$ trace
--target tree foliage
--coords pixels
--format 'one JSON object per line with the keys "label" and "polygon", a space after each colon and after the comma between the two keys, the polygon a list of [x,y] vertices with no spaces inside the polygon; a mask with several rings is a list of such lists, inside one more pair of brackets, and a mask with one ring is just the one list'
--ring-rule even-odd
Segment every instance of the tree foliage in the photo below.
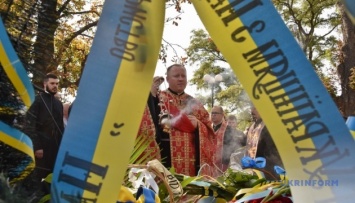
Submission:
{"label": "tree foliage", "polygon": [[[86,59],[89,53],[93,38],[95,34],[97,24],[102,11],[104,0],[48,0],[44,1],[38,0],[0,0],[0,13],[9,34],[13,42],[13,45],[28,72],[33,75],[32,81],[37,87],[42,88],[42,79],[45,74],[49,72],[56,72],[60,77],[60,86],[63,88],[69,88],[69,93],[74,94],[79,84],[81,75],[84,68]],[[178,26],[183,11],[181,7],[185,4],[192,4],[187,0],[166,0],[166,9],[173,8],[177,14],[173,16],[167,15],[166,22]],[[168,50],[176,48],[168,42],[163,41],[159,58],[166,62],[168,55]],[[174,56],[176,61],[180,60],[178,56]]]}
{"label": "tree foliage", "polygon": [[315,70],[330,94],[333,98],[344,117],[348,116],[355,113],[355,93],[353,84],[355,80],[354,73],[355,62],[353,58],[355,46],[354,41],[355,36],[354,26],[348,18],[345,12],[343,5],[337,0],[273,0],[276,7],[284,19],[286,23],[298,41],[308,60],[312,63]]}
{"label": "tree foliage", "polygon": [[90,5],[86,0],[67,0],[63,1],[51,0],[42,1],[36,0],[1,0],[1,15],[8,32],[13,42],[14,47],[28,72],[33,75],[32,82],[39,87],[41,86],[43,75],[49,72],[55,72],[61,77],[61,88],[74,87],[78,87],[79,80],[95,31],[95,27],[97,24],[102,7],[102,1],[90,1]]}
{"label": "tree foliage", "polygon": [[[329,93],[336,102],[341,112],[345,116],[355,113],[355,108],[352,102],[355,96],[351,96],[355,82],[354,62],[349,57],[354,54],[353,44],[350,40],[354,37],[353,26],[350,21],[346,21],[346,16],[340,4],[337,0],[272,0],[275,6],[286,24],[298,42],[306,57],[311,63]],[[191,44],[187,51],[189,58],[190,64],[196,64],[200,67],[195,71],[194,78],[190,81],[199,88],[207,88],[202,79],[203,75],[207,73],[212,74],[217,74],[223,72],[228,65],[216,46],[212,43],[207,33],[200,31],[193,31],[192,34]],[[225,101],[229,94],[226,93],[218,94],[216,98]],[[222,89],[217,88],[218,92]]]}
{"label": "tree foliage", "polygon": [[[355,113],[355,67],[354,55],[355,37],[354,26],[347,17],[344,10],[343,5],[336,0],[273,0],[274,5],[284,20],[284,21],[298,42],[306,57],[311,63],[329,93],[336,102],[341,113],[346,117]],[[187,49],[188,59],[190,64],[194,64],[199,67],[195,72],[191,82],[196,85],[198,89],[208,89],[208,85],[204,83],[203,78],[204,74],[215,74],[225,73],[229,66],[208,34],[202,30],[196,30],[192,32],[191,44]],[[216,89],[216,98],[222,105],[227,105],[229,109],[233,111],[239,107],[239,95],[243,95],[242,87],[235,78],[234,83],[228,84],[224,83],[224,88],[219,84]],[[200,96],[202,100],[208,102],[209,100]]]}
{"label": "tree foliage", "polygon": [[283,18],[286,24],[294,35],[303,51],[308,59],[313,65],[315,69],[318,73],[322,73],[324,71],[323,67],[327,66],[326,61],[332,60],[331,55],[336,49],[338,41],[336,37],[337,33],[336,32],[340,24],[340,14],[337,10],[336,4],[338,0],[272,0],[275,6]]}
{"label": "tree foliage", "polygon": [[341,33],[339,32],[340,26],[340,22],[342,14],[339,11],[337,5],[338,0],[272,0],[275,6],[298,42],[306,57],[312,64],[316,72],[331,96],[335,99],[339,91],[339,78],[336,72],[336,65],[338,61],[338,54]]}
{"label": "tree foliage", "polygon": [[[211,105],[211,94],[215,95],[214,99],[219,105],[223,106],[227,114],[238,114],[238,123],[244,124],[240,129],[244,129],[246,124],[248,124],[250,120],[250,115],[249,111],[250,101],[243,87],[235,75],[235,74],[211,38],[205,30],[200,29],[191,31],[191,37],[190,44],[186,51],[190,65],[196,65],[199,67],[194,71],[193,78],[189,81],[196,86],[198,90],[213,91],[213,93],[208,93],[206,97],[199,95],[199,99],[205,103],[203,104]],[[203,79],[206,74],[213,76],[220,74],[224,79],[219,83],[215,83],[213,88],[206,82]]]}

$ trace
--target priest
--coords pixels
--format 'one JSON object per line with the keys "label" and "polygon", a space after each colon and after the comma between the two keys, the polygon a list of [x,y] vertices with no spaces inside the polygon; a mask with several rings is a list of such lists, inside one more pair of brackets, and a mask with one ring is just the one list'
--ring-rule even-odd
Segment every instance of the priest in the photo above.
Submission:
{"label": "priest", "polygon": [[187,81],[186,70],[184,66],[179,64],[174,64],[167,68],[166,79],[169,87],[165,90],[160,91],[159,87],[165,79],[162,77],[154,77],[152,87],[149,96],[146,110],[143,117],[139,134],[144,136],[144,131],[149,132],[144,129],[152,129],[144,125],[148,123],[154,124],[155,132],[155,139],[150,146],[159,147],[161,160],[165,167],[169,168],[173,166],[177,174],[178,173],[190,176],[203,175],[215,176],[217,174],[216,170],[214,153],[216,149],[215,136],[212,127],[208,112],[200,102],[185,92]]}

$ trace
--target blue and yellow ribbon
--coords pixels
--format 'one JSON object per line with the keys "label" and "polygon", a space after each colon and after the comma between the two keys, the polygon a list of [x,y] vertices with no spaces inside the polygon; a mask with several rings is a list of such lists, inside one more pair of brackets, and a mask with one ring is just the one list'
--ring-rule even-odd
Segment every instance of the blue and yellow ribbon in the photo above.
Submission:
{"label": "blue and yellow ribbon", "polygon": [[63,202],[74,197],[83,201],[106,202],[116,202],[118,193],[128,166],[129,157],[132,151],[147,99],[156,65],[162,37],[164,20],[165,2],[160,0],[148,1],[132,0],[128,1],[106,0],[104,4],[91,50],[83,73],[76,100],[72,109],[59,151],[53,176],[51,195],[54,203]]}
{"label": "blue and yellow ribbon", "polygon": [[289,178],[293,180],[331,180],[340,182],[338,187],[325,186],[320,189],[312,187],[291,187],[292,192],[295,202],[344,202],[353,196],[353,184],[355,180],[355,144],[336,106],[321,82],[310,63],[307,59],[270,0],[250,0],[246,1],[230,0],[223,1],[215,0],[191,0],[206,28],[217,46],[229,63],[256,107],[271,134],[280,154]]}
{"label": "blue and yellow ribbon", "polygon": [[[35,96],[33,87],[22,64],[13,48],[1,18],[0,19],[0,63],[12,84],[13,84],[20,97],[26,106],[29,107],[34,100]],[[32,146],[32,142],[28,136],[16,129],[0,121],[0,140],[7,145],[27,155],[28,159],[22,160],[21,165],[16,170],[16,174],[13,174],[13,179],[11,179],[11,184],[24,178],[34,169],[34,155]],[[9,109],[5,112],[11,112],[12,108],[8,107]],[[4,110],[4,107],[0,107],[0,110]]]}
{"label": "blue and yellow ribbon", "polygon": [[355,141],[355,116],[349,116],[346,121],[346,124],[350,131],[350,132],[354,139]]}
{"label": "blue and yellow ribbon", "polygon": [[15,51],[12,46],[3,23],[0,18],[0,62],[6,73],[8,77],[13,84],[20,97],[26,106],[29,107],[33,103],[35,96],[34,89],[25,69],[24,68]]}
{"label": "blue and yellow ribbon", "polygon": [[20,131],[16,129],[11,127],[4,123],[0,121],[0,140],[9,146],[25,154],[32,159],[28,160],[24,160],[19,167],[21,167],[21,169],[16,171],[20,172],[19,173],[14,175],[15,176],[10,182],[11,184],[26,177],[29,173],[31,173],[34,168],[34,156],[31,139],[26,135]]}

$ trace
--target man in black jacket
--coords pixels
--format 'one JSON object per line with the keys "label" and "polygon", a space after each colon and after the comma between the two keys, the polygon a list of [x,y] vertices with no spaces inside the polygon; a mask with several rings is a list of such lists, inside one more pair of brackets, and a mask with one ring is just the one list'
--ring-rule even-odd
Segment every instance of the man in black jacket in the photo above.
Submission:
{"label": "man in black jacket", "polygon": [[57,154],[58,152],[64,129],[63,118],[63,106],[60,100],[58,100],[54,95],[58,92],[59,78],[54,74],[48,73],[44,79],[44,92],[37,95],[34,102],[26,113],[26,132],[32,140],[36,164],[34,174],[37,180],[35,181],[40,181],[53,171]]}

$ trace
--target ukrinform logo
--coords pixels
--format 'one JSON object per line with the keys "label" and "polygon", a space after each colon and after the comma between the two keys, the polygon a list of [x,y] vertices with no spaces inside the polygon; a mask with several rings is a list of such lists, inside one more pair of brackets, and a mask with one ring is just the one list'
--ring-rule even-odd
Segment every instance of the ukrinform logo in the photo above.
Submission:
{"label": "ukrinform logo", "polygon": [[316,188],[329,187],[335,187],[339,186],[339,181],[337,180],[321,180],[323,179],[315,180],[306,180],[296,179],[294,180],[282,180],[278,181],[284,184],[287,184],[291,186],[300,187],[298,186],[305,187],[312,187]]}

